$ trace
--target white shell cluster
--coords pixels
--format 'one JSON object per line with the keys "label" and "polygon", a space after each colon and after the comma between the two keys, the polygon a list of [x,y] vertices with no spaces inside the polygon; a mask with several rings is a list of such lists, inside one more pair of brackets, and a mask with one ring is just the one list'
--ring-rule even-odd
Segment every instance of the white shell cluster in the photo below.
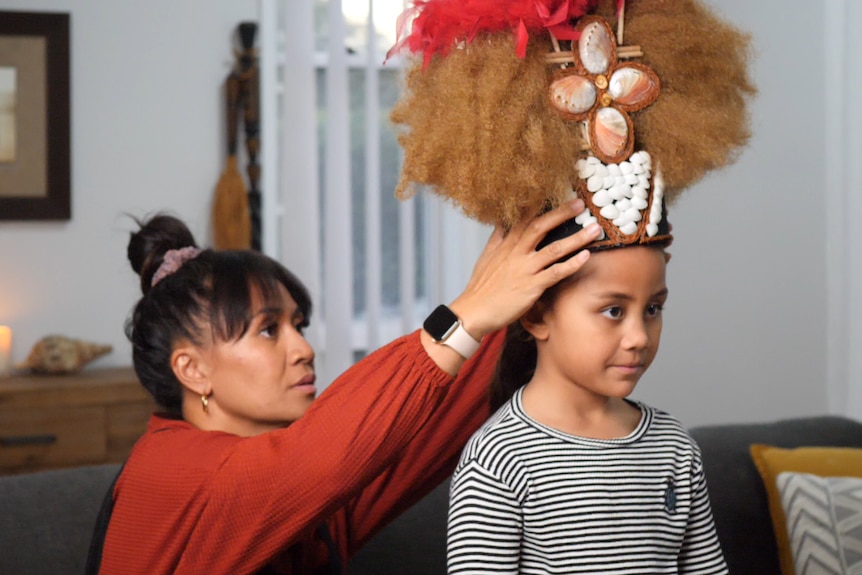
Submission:
{"label": "white shell cluster", "polygon": [[[660,172],[656,171],[655,177],[651,179],[653,200],[649,202],[651,172],[651,157],[646,151],[639,151],[632,154],[628,160],[617,163],[605,164],[594,156],[579,159],[576,164],[579,178],[585,180],[587,189],[592,195],[592,203],[600,210],[599,215],[606,220],[611,222],[625,235],[635,234],[647,208],[649,208],[646,230],[647,236],[652,237],[657,234],[662,217],[662,201],[664,185]],[[580,225],[584,227],[598,220],[587,208],[574,219]]]}

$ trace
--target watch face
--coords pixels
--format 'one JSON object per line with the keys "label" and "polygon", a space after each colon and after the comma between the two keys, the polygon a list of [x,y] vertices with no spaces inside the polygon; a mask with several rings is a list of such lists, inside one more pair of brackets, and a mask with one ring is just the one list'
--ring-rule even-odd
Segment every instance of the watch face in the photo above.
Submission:
{"label": "watch face", "polygon": [[446,305],[440,305],[427,317],[423,325],[424,329],[437,341],[445,340],[458,325],[458,318]]}

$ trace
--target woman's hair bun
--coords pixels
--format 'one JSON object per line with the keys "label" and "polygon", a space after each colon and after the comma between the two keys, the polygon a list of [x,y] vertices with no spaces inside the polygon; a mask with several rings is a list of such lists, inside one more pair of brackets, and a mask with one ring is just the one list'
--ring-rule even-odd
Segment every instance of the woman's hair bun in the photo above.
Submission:
{"label": "woman's hair bun", "polygon": [[146,294],[150,290],[152,278],[162,262],[166,252],[173,249],[180,249],[186,247],[196,247],[194,237],[186,225],[176,217],[162,213],[158,213],[150,218],[142,220],[133,218],[140,228],[137,232],[131,232],[127,252],[127,256],[134,271],[140,276],[142,293]]}

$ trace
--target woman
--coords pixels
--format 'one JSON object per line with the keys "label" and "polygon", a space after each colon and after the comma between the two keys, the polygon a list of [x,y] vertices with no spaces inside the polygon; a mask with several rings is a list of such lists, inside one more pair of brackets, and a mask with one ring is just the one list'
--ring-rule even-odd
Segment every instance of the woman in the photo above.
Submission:
{"label": "woman", "polygon": [[[198,573],[341,573],[348,557],[397,514],[422,497],[451,472],[465,441],[488,416],[486,392],[503,336],[495,332],[523,314],[548,287],[576,272],[590,258],[587,250],[563,259],[598,237],[597,226],[536,250],[545,233],[585,208],[580,200],[492,235],[463,293],[451,305],[460,344],[420,329],[389,344],[352,367],[315,400],[314,353],[301,334],[310,319],[311,303],[303,284],[278,263],[257,253],[199,250],[184,223],[168,216],[156,216],[132,235],[127,255],[140,277],[143,295],[127,325],[137,376],[166,412],[153,415],[144,436],[137,442],[113,490],[114,507],[106,534],[100,573]],[[485,339],[472,359],[470,341]]]}

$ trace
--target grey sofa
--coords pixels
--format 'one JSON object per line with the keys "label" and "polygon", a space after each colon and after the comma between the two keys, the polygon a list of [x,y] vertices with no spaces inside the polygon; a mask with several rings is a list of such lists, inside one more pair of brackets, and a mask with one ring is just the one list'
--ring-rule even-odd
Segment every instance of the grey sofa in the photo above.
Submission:
{"label": "grey sofa", "polygon": [[[862,447],[862,423],[839,417],[792,418],[771,423],[696,427],[690,430],[702,449],[717,529],[732,575],[780,575],[775,544],[765,491],[747,450],[751,443],[764,443],[784,447],[811,445]],[[90,534],[104,494],[119,468],[115,464],[0,477],[0,573],[11,575],[64,575],[82,573],[89,545]],[[445,572],[445,529],[448,485],[443,484],[379,533],[349,564],[348,575],[439,575]]]}

